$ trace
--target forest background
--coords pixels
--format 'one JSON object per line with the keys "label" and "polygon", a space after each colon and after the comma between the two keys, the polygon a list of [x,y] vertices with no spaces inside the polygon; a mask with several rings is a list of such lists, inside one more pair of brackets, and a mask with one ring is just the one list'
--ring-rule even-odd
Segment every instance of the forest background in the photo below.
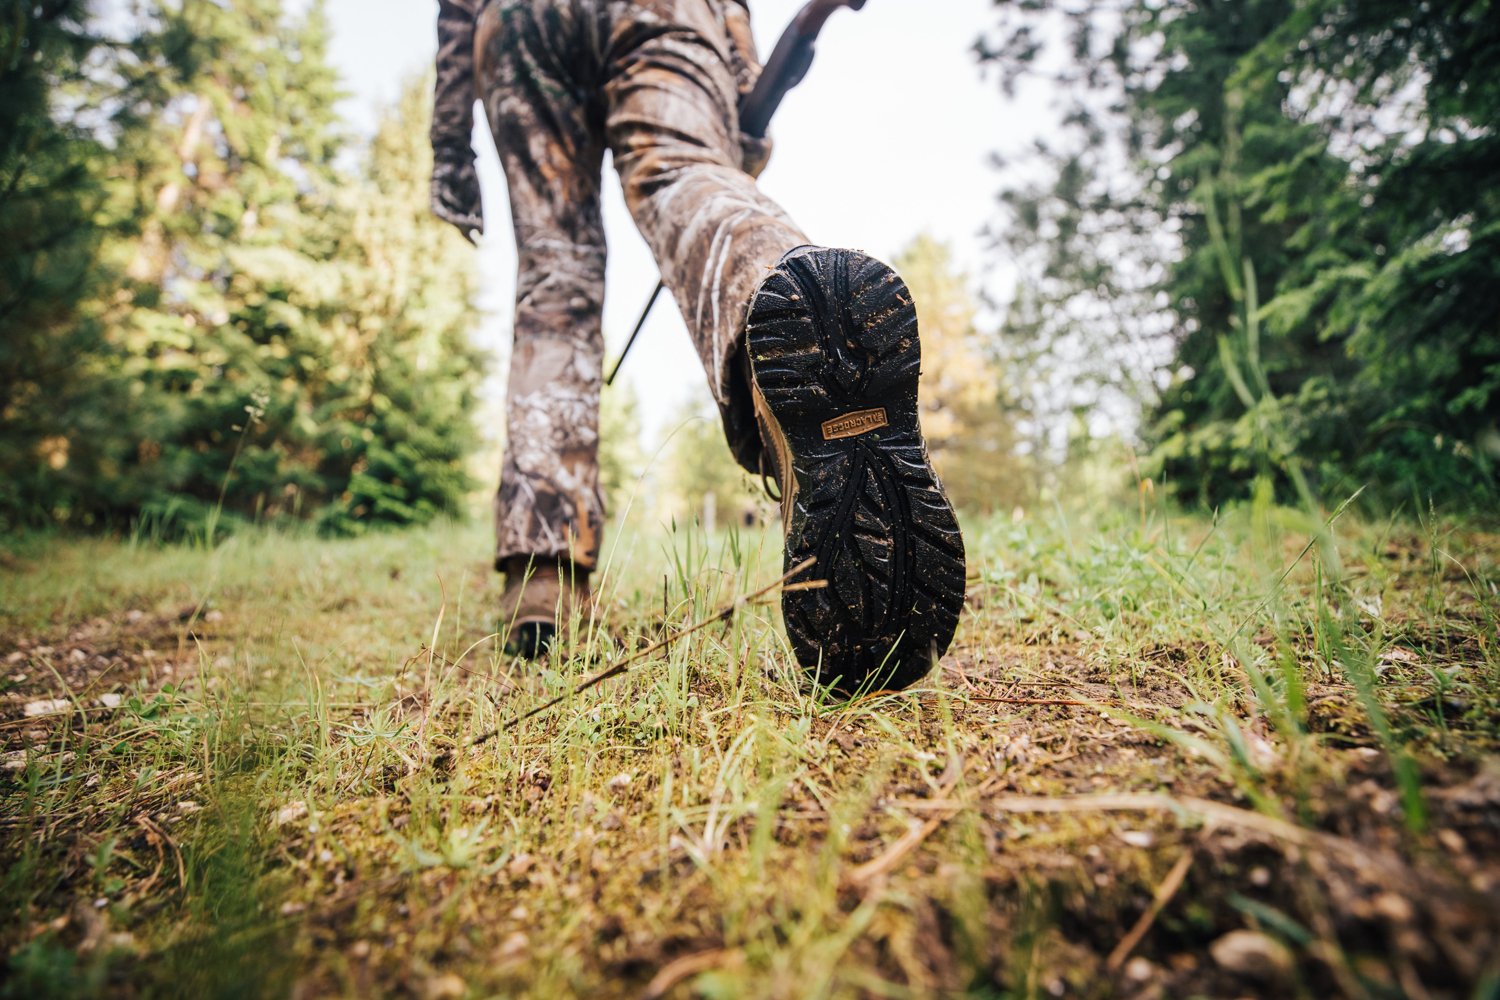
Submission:
{"label": "forest background", "polygon": [[[1493,510],[1500,453],[1500,308],[1495,297],[1500,188],[1500,24],[1487,3],[1250,2],[996,3],[989,23],[975,23],[974,65],[1008,93],[1041,82],[1054,96],[1059,125],[1022,155],[997,160],[990,253],[1019,276],[1006,301],[983,303],[945,245],[917,234],[896,261],[916,293],[924,336],[924,404],[935,461],[961,508],[998,511],[1148,482],[1190,505],[1218,506],[1259,492],[1334,506],[1355,493],[1370,511]],[[324,7],[293,10],[278,0],[143,0],[103,21],[85,0],[7,0],[0,47],[0,527],[126,530],[164,537],[211,537],[241,522],[309,521],[337,535],[465,511],[495,472],[474,462],[483,375],[498,363],[473,343],[475,279],[467,245],[426,214],[428,81],[413,80],[364,142],[341,122]],[[658,442],[643,439],[638,399],[606,393],[602,459],[614,509],[633,502],[668,520],[714,509],[725,517],[768,510],[730,461],[713,420],[694,403]],[[1104,406],[1131,416],[1103,436],[1090,414]]]}

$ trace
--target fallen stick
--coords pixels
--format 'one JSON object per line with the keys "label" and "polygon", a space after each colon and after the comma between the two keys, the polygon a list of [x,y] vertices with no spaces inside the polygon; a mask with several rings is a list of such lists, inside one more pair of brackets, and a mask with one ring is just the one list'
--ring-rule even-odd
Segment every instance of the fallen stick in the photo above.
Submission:
{"label": "fallen stick", "polygon": [[1327,839],[1359,849],[1357,845],[1340,838],[1299,827],[1284,820],[1206,799],[1191,797],[1178,798],[1162,794],[1144,793],[1123,793],[1053,797],[1012,795],[999,797],[982,803],[984,807],[1000,812],[1025,813],[1063,813],[1129,811],[1140,812],[1167,811],[1192,815],[1224,825],[1248,829],[1301,846],[1318,839]]}
{"label": "fallen stick", "polygon": [[678,958],[659,970],[640,995],[641,1000],[659,1000],[685,979],[726,964],[734,964],[740,957],[739,952],[723,949],[711,949]]}
{"label": "fallen stick", "polygon": [[776,581],[752,593],[741,596],[713,615],[655,643],[629,656],[553,699],[481,735],[468,744],[467,749],[471,750],[483,745],[504,732],[612,678],[623,674],[640,661],[682,639],[703,629],[727,620],[742,606],[756,601],[778,588],[802,590],[817,589],[826,585],[826,581],[813,581],[787,586],[791,579],[814,565],[817,557],[811,557],[789,571]]}
{"label": "fallen stick", "polygon": [[946,809],[939,812],[921,826],[913,827],[879,856],[849,871],[844,880],[847,885],[857,887],[881,875],[887,874],[897,866],[903,858],[923,842],[945,822],[957,813],[960,809]]}
{"label": "fallen stick", "polygon": [[968,700],[982,703],[1029,706],[1059,706],[1082,707],[1099,707],[1101,703],[1062,699],[1004,697],[970,696]]}
{"label": "fallen stick", "polygon": [[[939,800],[942,804],[932,803],[928,806],[937,808],[937,813],[920,826],[912,827],[879,856],[850,870],[843,878],[844,885],[857,887],[891,871],[910,853],[918,847],[943,824],[969,806],[965,801]],[[938,790],[938,796],[945,796],[955,788],[962,773],[962,761],[950,766],[950,776]],[[982,796],[996,782],[994,777],[981,785],[975,794]]]}
{"label": "fallen stick", "polygon": [[1130,954],[1149,930],[1162,910],[1180,888],[1193,861],[1193,852],[1190,847],[1176,862],[1156,891],[1152,903],[1108,956],[1105,963],[1106,970],[1117,973]]}

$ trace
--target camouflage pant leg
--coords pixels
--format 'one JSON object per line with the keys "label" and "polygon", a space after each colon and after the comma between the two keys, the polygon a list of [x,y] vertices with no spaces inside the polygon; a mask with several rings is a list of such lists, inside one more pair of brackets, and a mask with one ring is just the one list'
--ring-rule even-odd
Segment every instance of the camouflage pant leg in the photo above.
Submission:
{"label": "camouflage pant leg", "polygon": [[745,8],[729,0],[613,0],[607,84],[607,134],[628,206],[682,312],[721,411],[730,446],[743,466],[755,471],[761,450],[742,370],[736,360],[751,297],[766,273],[787,250],[810,242],[777,204],[764,195],[743,167],[747,151],[738,127],[738,97],[758,71]]}
{"label": "camouflage pant leg", "polygon": [[581,62],[557,58],[561,43],[570,48],[593,33],[593,26],[578,20],[582,5],[543,0],[500,0],[485,7],[476,28],[476,70],[507,181],[518,253],[518,279],[507,400],[507,439],[495,509],[497,536],[496,565],[513,556],[567,557],[588,568],[597,563],[604,516],[597,457],[603,342],[601,324],[605,271],[605,241],[600,203],[600,179],[603,152],[602,109],[587,83],[575,78]]}
{"label": "camouflage pant leg", "polygon": [[731,448],[746,468],[756,469],[761,446],[736,356],[751,295],[765,273],[785,251],[808,241],[777,206],[761,194],[741,165],[746,152],[737,128],[739,88],[753,71],[746,10],[733,0],[489,0],[476,28],[476,72],[509,186],[519,257],[515,336],[509,384],[507,450],[496,504],[498,561],[517,555],[570,556],[584,566],[596,564],[603,519],[597,464],[604,242],[598,192],[605,140],[613,150],[630,210],[679,304],[721,410]]}

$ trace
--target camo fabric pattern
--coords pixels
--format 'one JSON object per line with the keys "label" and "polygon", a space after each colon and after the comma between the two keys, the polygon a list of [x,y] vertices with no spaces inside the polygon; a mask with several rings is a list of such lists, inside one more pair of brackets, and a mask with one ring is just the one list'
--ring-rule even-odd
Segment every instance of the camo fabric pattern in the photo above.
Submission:
{"label": "camo fabric pattern", "polygon": [[477,94],[473,75],[474,21],[481,0],[439,0],[437,69],[431,138],[434,154],[434,164],[431,188],[433,212],[440,218],[458,227],[465,237],[472,239],[471,231],[483,232],[483,224],[480,188],[471,145],[472,111]]}
{"label": "camo fabric pattern", "polygon": [[[738,100],[759,73],[745,8],[736,0],[490,0],[478,4],[473,43],[474,73],[506,175],[519,258],[514,348],[509,379],[508,444],[496,504],[498,561],[514,555],[570,556],[583,567],[596,565],[604,515],[597,463],[605,246],[600,200],[603,153],[612,150],[628,206],[686,320],[724,420],[731,447],[746,468],[758,469],[760,442],[737,354],[750,299],[758,284],[785,251],[809,241],[778,206],[759,192],[752,175],[767,156],[765,144],[747,141],[738,132]],[[461,128],[462,116],[439,111],[434,124],[435,147]],[[462,100],[463,86],[440,72],[439,100]]]}

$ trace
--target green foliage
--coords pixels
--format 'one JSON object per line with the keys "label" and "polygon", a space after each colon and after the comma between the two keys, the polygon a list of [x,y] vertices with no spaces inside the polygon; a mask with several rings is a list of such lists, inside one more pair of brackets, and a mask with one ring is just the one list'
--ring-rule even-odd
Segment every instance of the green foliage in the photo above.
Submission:
{"label": "green foliage", "polygon": [[[428,216],[427,100],[423,81],[414,81],[383,121],[357,170],[333,109],[341,96],[327,54],[328,27],[320,3],[293,20],[280,0],[158,2],[134,14],[127,40],[106,48],[86,82],[94,106],[126,106],[88,150],[89,168],[104,196],[76,256],[103,278],[76,316],[58,315],[54,352],[67,348],[80,373],[102,372],[83,397],[64,397],[24,371],[14,383],[29,397],[51,398],[51,426],[3,455],[7,466],[32,466],[31,478],[12,477],[2,516],[83,525],[141,522],[157,533],[213,535],[221,519],[311,517],[326,529],[346,534],[376,523],[416,523],[455,509],[471,485],[462,465],[474,442],[468,418],[482,365],[468,339],[470,278],[464,245]],[[47,96],[59,118],[68,92],[55,83]],[[48,261],[58,283],[68,278],[67,267]]]}
{"label": "green foliage", "polygon": [[469,247],[430,215],[427,198],[432,156],[427,142],[430,81],[417,80],[408,85],[398,106],[381,120],[370,153],[365,184],[356,189],[359,204],[348,206],[354,223],[349,255],[356,266],[346,267],[344,285],[337,297],[341,313],[364,353],[346,364],[352,386],[340,391],[342,437],[339,450],[330,449],[322,468],[337,480],[348,474],[348,488],[323,511],[323,523],[345,532],[372,523],[425,522],[438,513],[453,512],[472,485],[463,463],[477,442],[470,416],[485,361],[468,336],[471,315]]}
{"label": "green foliage", "polygon": [[1018,454],[1019,438],[1007,385],[995,360],[985,355],[976,322],[978,307],[964,274],[955,267],[949,247],[923,235],[907,246],[894,260],[916,303],[922,348],[920,407],[923,430],[935,468],[953,502],[966,511],[987,512],[1029,504],[1035,493],[1034,465]]}
{"label": "green foliage", "polygon": [[6,0],[0,12],[0,525],[32,520],[34,501],[64,505],[87,485],[103,457],[96,444],[112,420],[118,397],[102,366],[107,356],[100,327],[87,300],[103,284],[96,269],[101,233],[93,224],[102,197],[101,146],[95,137],[66,118],[61,109],[83,99],[84,65],[99,43],[86,29],[86,5],[80,0],[44,4]]}
{"label": "green foliage", "polygon": [[[1492,124],[1500,115],[1500,74],[1492,58],[1498,32],[1490,3],[1372,4],[1255,0],[1238,4],[1129,3],[1119,21],[1001,2],[1003,44],[980,43],[980,56],[1010,84],[1057,61],[1040,58],[1048,31],[1059,29],[1071,46],[1058,79],[1070,95],[1064,138],[1041,149],[1050,170],[1042,184],[1014,184],[1006,196],[1010,216],[1000,236],[1039,272],[1043,335],[1055,342],[1072,335],[1115,355],[1157,317],[1174,356],[1160,368],[1163,392],[1141,396],[1155,411],[1150,434],[1159,466],[1182,496],[1208,503],[1243,495],[1260,476],[1272,475],[1290,496],[1293,464],[1307,467],[1314,488],[1326,502],[1364,486],[1382,506],[1434,498],[1482,505],[1494,497],[1500,406],[1500,326],[1492,294],[1500,243],[1500,159]],[[1225,342],[1248,345],[1241,289],[1245,262],[1257,277],[1255,361],[1266,382],[1251,400],[1235,386]],[[1281,432],[1274,444],[1263,432],[1265,406],[1279,406]]]}
{"label": "green foliage", "polygon": [[[684,926],[711,934],[723,996],[1083,996],[1115,974],[1105,957],[1153,898],[1174,862],[1192,868],[1136,948],[1161,996],[1358,996],[1329,977],[1352,968],[1374,994],[1483,995],[1500,923],[1484,891],[1500,865],[1487,838],[1500,718],[1500,539],[1459,521],[1415,529],[1343,516],[1331,526],[1279,506],[1268,490],[1212,519],[1178,514],[1170,503],[1049,505],[1024,518],[973,518],[967,526],[972,601],[952,654],[915,690],[834,704],[806,690],[768,601],[739,600],[781,574],[779,528],[730,533],[636,531],[611,563],[588,631],[511,689],[521,670],[493,640],[493,587],[462,582],[484,574],[487,525],[475,520],[340,541],[251,527],[219,547],[143,547],[110,539],[52,539],[0,575],[0,629],[23,655],[5,671],[9,704],[74,695],[86,711],[40,716],[0,731],[8,768],[0,784],[0,995],[221,995],[242,986],[323,994],[387,978],[416,992],[526,997],[640,994],[661,963],[623,969],[599,929],[627,925],[653,948]],[[1283,986],[1214,963],[1213,942],[1238,929],[1280,937],[1294,967]],[[626,671],[531,718],[517,718],[643,649]],[[1331,588],[1320,533],[1337,529],[1348,587]],[[181,607],[213,608],[211,621],[178,619]],[[1380,908],[1336,905],[1381,893]]]}

